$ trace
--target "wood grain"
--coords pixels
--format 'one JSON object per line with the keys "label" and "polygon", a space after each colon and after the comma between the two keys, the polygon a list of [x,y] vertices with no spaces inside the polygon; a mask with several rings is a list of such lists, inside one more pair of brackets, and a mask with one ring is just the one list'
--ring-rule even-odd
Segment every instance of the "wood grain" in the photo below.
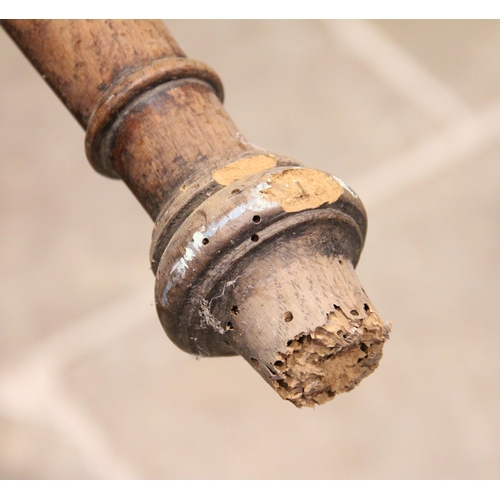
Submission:
{"label": "wood grain", "polygon": [[354,273],[366,236],[366,213],[357,195],[342,182],[329,174],[305,168],[294,160],[265,151],[247,142],[222,106],[223,87],[216,73],[203,63],[187,58],[160,21],[3,21],[6,30],[86,131],[85,147],[89,161],[99,173],[123,180],[155,222],[150,258],[156,278],[156,304],[159,318],[168,336],[183,350],[201,356],[242,355],[283,398],[300,407],[322,404],[339,393],[351,390],[378,365],[388,333]]}
{"label": "wood grain", "polygon": [[162,21],[128,20],[6,20],[1,22],[4,28],[33,64],[37,70],[56,93],[83,127],[86,128],[91,113],[100,98],[113,83],[128,73],[161,58],[185,57],[184,53],[172,37]]}

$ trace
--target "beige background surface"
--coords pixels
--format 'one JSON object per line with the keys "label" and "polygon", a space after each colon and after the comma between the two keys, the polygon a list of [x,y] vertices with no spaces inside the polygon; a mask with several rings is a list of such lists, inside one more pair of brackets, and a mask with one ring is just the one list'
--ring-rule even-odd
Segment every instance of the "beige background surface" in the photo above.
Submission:
{"label": "beige background surface", "polygon": [[226,86],[226,107],[249,141],[337,175],[353,187],[367,205],[370,232],[357,273],[382,317],[395,325],[379,369],[352,392],[314,410],[300,410],[281,400],[241,358],[197,360],[177,350],[162,333],[153,304],[153,277],[149,269],[148,254],[152,223],[123,184],[98,176],[85,161],[82,130],[2,31],[0,35],[0,434],[0,478],[500,478],[500,334],[496,316],[500,295],[500,21],[430,21],[384,22],[292,21],[171,21],[167,24],[189,56],[205,61],[217,70]]}

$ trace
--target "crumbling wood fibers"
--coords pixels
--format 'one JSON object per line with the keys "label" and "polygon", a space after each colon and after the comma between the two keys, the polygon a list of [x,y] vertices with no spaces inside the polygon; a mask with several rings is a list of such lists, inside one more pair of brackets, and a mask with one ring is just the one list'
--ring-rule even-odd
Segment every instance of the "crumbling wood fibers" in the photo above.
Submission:
{"label": "crumbling wood fibers", "polygon": [[311,407],[317,404],[322,404],[334,398],[337,394],[350,391],[358,385],[360,381],[375,370],[381,358],[383,344],[388,338],[391,325],[384,325],[376,313],[369,311],[367,317],[353,320],[345,315],[339,306],[328,314],[325,323],[311,331],[301,333],[288,343],[286,352],[278,354],[274,367],[280,377],[272,383],[282,398],[290,401],[298,407]]}

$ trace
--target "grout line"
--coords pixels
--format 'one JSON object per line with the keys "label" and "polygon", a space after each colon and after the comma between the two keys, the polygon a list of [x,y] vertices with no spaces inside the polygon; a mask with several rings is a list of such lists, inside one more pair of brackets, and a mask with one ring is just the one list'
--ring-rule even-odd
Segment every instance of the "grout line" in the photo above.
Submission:
{"label": "grout line", "polygon": [[[152,314],[150,286],[137,290],[125,298],[70,326],[40,342],[14,367],[0,372],[0,411],[18,419],[39,423],[55,428],[77,447],[87,464],[98,476],[117,477],[136,477],[130,466],[126,464],[114,453],[105,433],[95,419],[86,413],[86,409],[59,384],[60,371],[71,358],[106,346],[150,320]],[[495,140],[500,139],[500,100],[485,110],[466,117],[427,139],[404,154],[376,168],[352,182],[367,208],[372,209],[404,191],[433,177],[462,160],[476,153]]]}
{"label": "grout line", "polygon": [[[12,417],[55,429],[79,450],[88,468],[98,476],[123,478],[138,477],[134,470],[115,453],[106,433],[95,418],[91,416],[80,402],[61,385],[61,371],[69,360],[90,351],[105,347],[151,319],[154,309],[150,306],[152,294],[150,285],[147,290],[142,288],[125,298],[70,326],[40,342],[12,368],[0,371],[0,411]],[[426,70],[414,57],[388,38],[373,25],[363,21],[328,22],[328,27],[352,55],[362,60],[386,82],[425,111],[428,116],[439,123],[446,123],[458,118],[452,125],[396,158],[378,167],[352,182],[367,208],[372,209],[413,186],[425,181],[475,153],[500,137],[500,101],[485,111],[471,115],[467,107],[444,85]]]}
{"label": "grout line", "polygon": [[378,206],[414,186],[422,183],[474,155],[495,141],[500,139],[500,100],[490,105],[485,110],[466,117],[454,123],[437,134],[433,135],[405,153],[371,170],[350,183],[358,194],[368,210]]}
{"label": "grout line", "polygon": [[[14,418],[54,428],[79,450],[89,469],[99,476],[125,478],[138,476],[129,465],[114,453],[113,448],[98,421],[88,414],[86,408],[60,385],[61,371],[69,360],[90,351],[104,348],[151,319],[153,314],[151,286],[142,287],[123,299],[41,341],[17,364],[0,372],[0,411]],[[372,209],[404,191],[433,177],[462,160],[466,159],[500,138],[500,100],[485,110],[463,118],[422,142],[404,154],[376,168],[352,182],[367,208]]]}
{"label": "grout line", "polygon": [[97,420],[88,413],[86,409],[61,383],[62,376],[61,371],[69,360],[77,356],[109,345],[151,319],[154,310],[151,306],[152,294],[151,287],[147,286],[147,290],[142,287],[123,299],[56,333],[38,343],[15,365],[3,369],[0,373],[0,412],[14,419],[49,427],[63,436],[78,449],[89,470],[94,472],[97,477],[126,478],[137,478],[138,474],[115,453],[104,431]]}
{"label": "grout line", "polygon": [[[60,372],[70,359],[96,349],[104,348],[151,319],[153,312],[151,286],[137,290],[123,299],[41,341],[17,364],[0,372],[0,411],[13,417],[54,427],[79,449],[83,457],[98,475],[106,474],[110,477],[135,477],[130,467],[114,454],[105,434],[99,425],[59,383]],[[351,183],[359,194],[368,209],[372,209],[413,186],[423,182],[479,151],[495,140],[500,139],[500,100],[482,112],[466,117],[427,139],[406,153],[378,167]]]}
{"label": "grout line", "polygon": [[94,479],[137,479],[138,475],[131,466],[115,453],[106,433],[99,424],[87,411],[85,407],[75,400],[73,396],[63,389],[53,375],[44,370],[45,366],[39,366],[29,372],[22,370],[3,378],[0,384],[0,395],[2,402],[0,406],[0,412],[17,422],[25,422],[29,424],[38,426],[42,429],[49,429],[63,438],[65,442],[73,446],[78,452],[88,474]]}
{"label": "grout line", "polygon": [[125,333],[140,326],[154,315],[154,309],[153,284],[146,287],[142,286],[123,298],[98,310],[91,314],[53,334],[34,345],[30,352],[23,356],[22,364],[28,366],[42,359],[56,370],[61,369],[68,359],[92,350],[100,349],[116,340]]}
{"label": "grout line", "polygon": [[468,113],[469,109],[449,88],[431,73],[410,53],[387,36],[375,25],[367,21],[342,20],[340,21],[324,21],[332,33],[352,56],[363,61],[382,79],[393,87],[396,91],[416,104],[433,120],[439,124],[445,123],[452,119]]}

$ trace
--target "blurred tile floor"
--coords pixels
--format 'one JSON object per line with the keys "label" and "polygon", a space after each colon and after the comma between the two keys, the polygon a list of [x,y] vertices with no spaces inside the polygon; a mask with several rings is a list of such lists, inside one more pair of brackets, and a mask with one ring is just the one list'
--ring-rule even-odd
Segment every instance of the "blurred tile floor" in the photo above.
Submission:
{"label": "blurred tile floor", "polygon": [[369,234],[357,273],[382,317],[395,325],[379,369],[356,390],[314,410],[299,410],[279,398],[241,358],[197,360],[173,347],[160,328],[153,304],[153,277],[149,269],[148,256],[152,222],[122,184],[96,175],[84,157],[82,130],[4,33],[0,32],[0,478],[247,478],[251,479],[424,478],[500,478],[500,338],[495,309],[500,297],[500,21],[170,21],[166,23],[188,55],[214,66],[226,86],[226,108],[250,142],[340,176],[358,192],[369,213]]}

